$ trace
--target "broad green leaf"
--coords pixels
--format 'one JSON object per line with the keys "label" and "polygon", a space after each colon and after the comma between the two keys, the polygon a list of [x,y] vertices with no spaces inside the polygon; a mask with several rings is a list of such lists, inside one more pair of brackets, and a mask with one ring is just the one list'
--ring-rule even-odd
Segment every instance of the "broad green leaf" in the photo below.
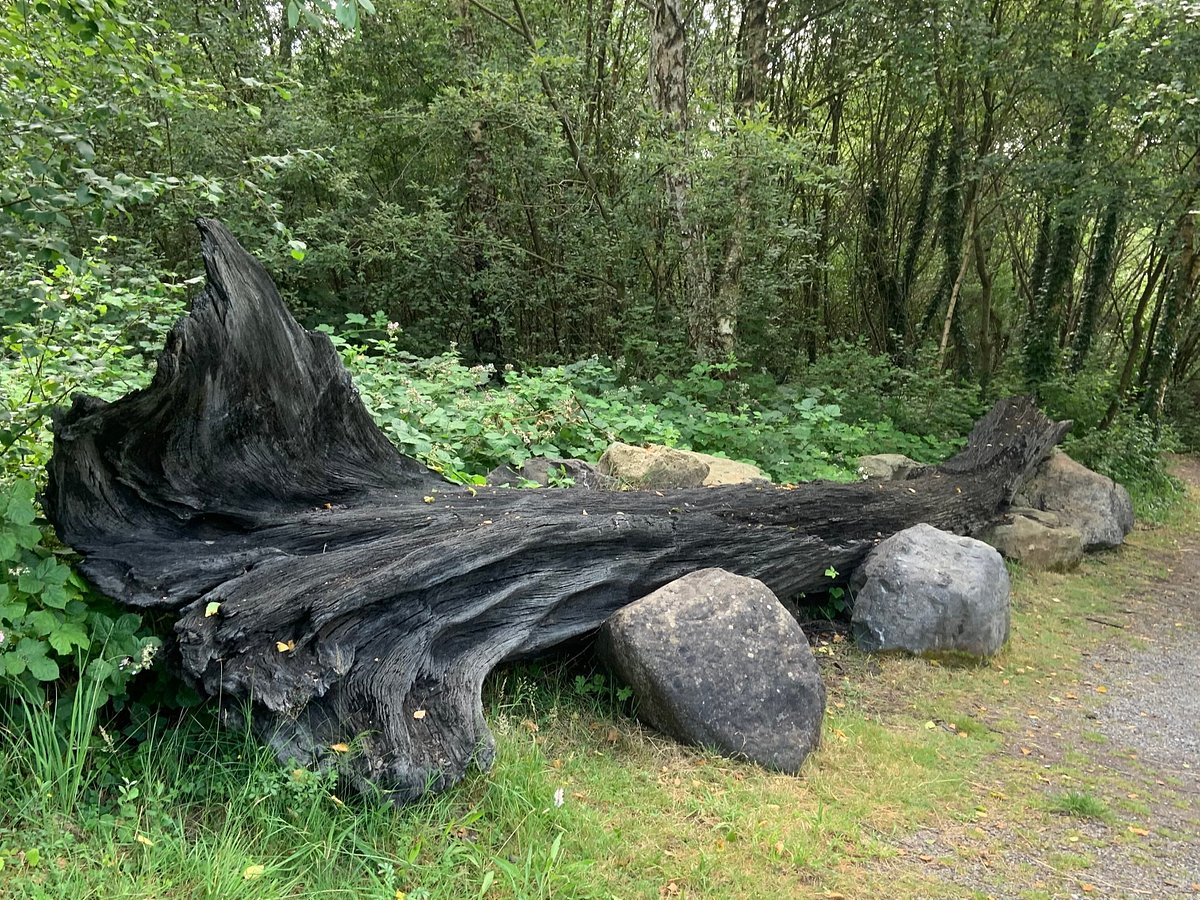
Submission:
{"label": "broad green leaf", "polygon": [[17,586],[18,590],[31,595],[39,594],[45,586],[43,582],[31,571],[24,571],[18,577]]}
{"label": "broad green leaf", "polygon": [[9,496],[5,516],[8,521],[14,524],[27,526],[33,522],[36,516],[33,504],[35,493],[35,486],[31,480],[20,480],[15,483]]}
{"label": "broad green leaf", "polygon": [[27,638],[22,638],[16,650],[16,654],[24,661],[29,672],[37,679],[41,681],[52,681],[58,678],[60,673],[57,663],[47,655],[48,644],[44,641]]}
{"label": "broad green leaf", "polygon": [[26,620],[27,627],[40,637],[48,636],[59,628],[63,621],[59,614],[51,610],[41,609],[30,614]]}
{"label": "broad green leaf", "polygon": [[16,541],[17,545],[25,549],[33,549],[41,544],[42,536],[40,529],[33,525],[21,525],[19,524],[12,527],[12,533]]}
{"label": "broad green leaf", "polygon": [[335,9],[335,16],[339,24],[348,30],[352,30],[356,28],[358,23],[358,8],[356,0],[335,0],[336,4]]}
{"label": "broad green leaf", "polygon": [[86,671],[89,677],[101,681],[105,681],[112,677],[117,668],[109,661],[99,658],[94,658],[88,665]]}
{"label": "broad green leaf", "polygon": [[13,602],[0,605],[0,621],[5,621],[13,623],[25,616],[28,610],[27,602],[18,600]]}
{"label": "broad green leaf", "polygon": [[56,609],[64,609],[70,599],[65,589],[62,585],[54,584],[47,584],[43,589],[38,596],[44,606]]}
{"label": "broad green leaf", "polygon": [[90,644],[88,636],[78,624],[72,623],[65,623],[49,635],[48,641],[55,651],[61,655],[68,655],[73,647],[78,647],[86,651]]}
{"label": "broad green leaf", "polygon": [[295,0],[289,0],[287,7],[288,22],[290,28],[295,29],[298,23],[301,13],[299,3]]}

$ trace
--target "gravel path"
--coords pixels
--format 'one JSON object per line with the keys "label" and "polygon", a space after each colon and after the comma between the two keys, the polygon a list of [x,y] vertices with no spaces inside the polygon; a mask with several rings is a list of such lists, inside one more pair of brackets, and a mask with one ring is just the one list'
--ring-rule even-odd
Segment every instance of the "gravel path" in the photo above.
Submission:
{"label": "gravel path", "polygon": [[[1182,543],[1165,563],[1167,570],[1154,595],[1143,599],[1131,624],[1145,649],[1133,649],[1128,641],[1113,642],[1100,656],[1099,670],[1110,684],[1109,701],[1091,711],[1093,728],[1110,740],[1100,761],[1120,774],[1147,784],[1154,826],[1147,846],[1139,846],[1136,856],[1124,845],[1098,857],[1094,869],[1097,879],[1114,885],[1108,896],[1200,897],[1200,545]],[[1200,459],[1180,459],[1176,474],[1200,489]]]}

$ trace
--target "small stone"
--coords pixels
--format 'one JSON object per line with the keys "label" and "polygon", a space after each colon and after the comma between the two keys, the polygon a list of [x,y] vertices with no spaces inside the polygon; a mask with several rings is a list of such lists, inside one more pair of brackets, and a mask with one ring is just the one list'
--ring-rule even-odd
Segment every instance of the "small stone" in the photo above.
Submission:
{"label": "small stone", "polygon": [[1005,557],[1021,564],[1029,569],[1065,572],[1077,568],[1084,554],[1083,539],[1080,530],[1063,524],[1057,514],[1031,509],[1021,508],[1011,510],[1008,520],[989,527],[978,535],[979,539],[994,547]]}

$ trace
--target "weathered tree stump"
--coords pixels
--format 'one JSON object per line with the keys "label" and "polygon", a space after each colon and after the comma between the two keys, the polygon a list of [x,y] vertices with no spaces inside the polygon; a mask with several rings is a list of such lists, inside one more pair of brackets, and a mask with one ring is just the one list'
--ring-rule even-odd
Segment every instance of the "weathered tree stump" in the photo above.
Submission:
{"label": "weathered tree stump", "polygon": [[781,597],[827,586],[827,566],[848,574],[877,541],[918,521],[965,534],[991,523],[1008,503],[1017,484],[1057,443],[1070,423],[1051,423],[1027,398],[1001,402],[977,425],[964,452],[920,477],[901,482],[813,483],[790,489],[759,485],[638,493],[467,489],[451,484],[397,451],[369,418],[330,341],[298,326],[263,269],[216,220],[199,220],[208,284],[168,337],[152,385],[110,404],[81,395],[57,419],[44,508],[62,539],[83,554],[81,568],[100,588],[130,607],[173,611],[183,673],[207,695],[235,707],[250,700],[256,731],[279,755],[313,767],[331,764],[334,744],[359,740],[348,769],[359,787],[373,782],[401,802],[458,782],[470,762],[488,766],[494,746],[482,714],[480,684],[493,666],[592,631],[618,608],[695,569],[714,566],[762,580]]}

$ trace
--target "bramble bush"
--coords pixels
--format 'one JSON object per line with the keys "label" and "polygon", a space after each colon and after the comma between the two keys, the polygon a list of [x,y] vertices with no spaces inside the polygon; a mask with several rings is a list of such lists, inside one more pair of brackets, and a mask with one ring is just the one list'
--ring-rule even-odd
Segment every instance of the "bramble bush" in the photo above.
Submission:
{"label": "bramble bush", "polygon": [[[819,478],[846,480],[856,477],[856,457],[871,452],[902,452],[924,462],[940,460],[962,445],[961,433],[945,421],[925,415],[926,431],[913,433],[901,430],[888,418],[848,422],[839,403],[823,400],[833,392],[802,385],[779,385],[767,377],[733,376],[739,363],[697,364],[681,377],[641,382],[626,379],[618,367],[593,358],[566,365],[497,373],[489,366],[466,366],[454,351],[425,360],[400,351],[398,330],[380,313],[370,319],[353,313],[342,330],[322,326],[354,376],[365,404],[395,444],[453,480],[479,483],[489,470],[505,462],[516,467],[532,456],[576,457],[595,461],[611,442],[657,443],[721,455],[759,465],[779,482],[788,483]],[[974,416],[964,412],[958,425],[970,426]],[[899,408],[910,401],[902,398],[894,401]]]}

